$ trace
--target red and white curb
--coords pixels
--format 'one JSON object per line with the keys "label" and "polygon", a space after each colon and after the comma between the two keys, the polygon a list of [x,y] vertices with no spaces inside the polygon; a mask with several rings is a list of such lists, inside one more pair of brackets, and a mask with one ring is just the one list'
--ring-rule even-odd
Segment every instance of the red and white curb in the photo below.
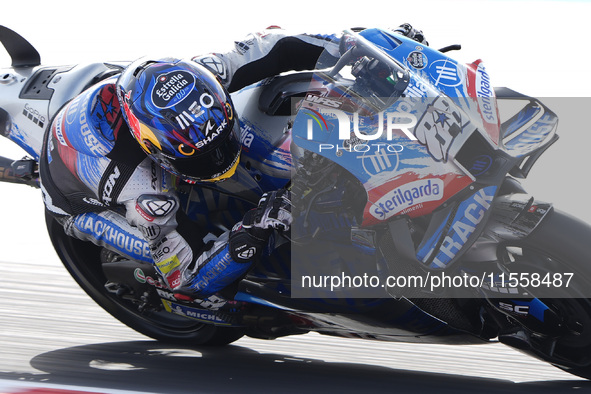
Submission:
{"label": "red and white curb", "polygon": [[0,394],[99,394],[140,394],[140,392],[123,390],[96,388],[76,386],[59,385],[30,382],[5,380],[0,380]]}

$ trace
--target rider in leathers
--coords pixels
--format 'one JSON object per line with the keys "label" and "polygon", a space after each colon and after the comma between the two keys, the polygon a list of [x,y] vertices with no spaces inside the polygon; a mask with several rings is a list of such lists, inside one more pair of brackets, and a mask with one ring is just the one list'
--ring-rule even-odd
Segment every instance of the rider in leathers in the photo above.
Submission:
{"label": "rider in leathers", "polygon": [[[176,59],[140,60],[133,63],[118,77],[108,79],[88,89],[65,106],[54,119],[47,135],[40,162],[41,185],[46,209],[59,219],[68,235],[98,245],[135,260],[152,263],[178,299],[204,298],[218,292],[244,275],[266,247],[273,229],[287,230],[291,223],[289,192],[282,190],[264,194],[257,208],[247,212],[242,221],[211,242],[205,242],[207,232],[194,226],[183,213],[175,189],[175,177],[191,184],[220,181],[233,175],[239,162],[240,148],[240,131],[229,94],[250,84],[285,71],[313,69],[320,54],[325,50],[337,58],[339,49],[334,36],[300,34],[291,36],[279,28],[270,28],[236,43],[234,50],[223,54],[211,54],[184,61]],[[403,25],[398,31],[410,36],[421,33]]]}

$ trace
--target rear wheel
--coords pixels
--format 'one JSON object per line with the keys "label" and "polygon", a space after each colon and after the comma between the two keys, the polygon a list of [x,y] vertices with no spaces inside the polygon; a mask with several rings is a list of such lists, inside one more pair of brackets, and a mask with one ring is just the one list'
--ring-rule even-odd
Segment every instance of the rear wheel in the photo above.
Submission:
{"label": "rear wheel", "polygon": [[163,341],[186,344],[219,346],[228,344],[235,341],[245,335],[240,328],[228,327],[221,327],[203,323],[164,311],[154,311],[140,312],[136,304],[131,301],[117,296],[105,288],[106,278],[102,270],[101,257],[102,248],[96,246],[89,242],[81,241],[66,235],[61,225],[51,215],[46,215],[46,222],[52,244],[65,267],[80,286],[95,302],[114,317],[134,330],[152,338]]}

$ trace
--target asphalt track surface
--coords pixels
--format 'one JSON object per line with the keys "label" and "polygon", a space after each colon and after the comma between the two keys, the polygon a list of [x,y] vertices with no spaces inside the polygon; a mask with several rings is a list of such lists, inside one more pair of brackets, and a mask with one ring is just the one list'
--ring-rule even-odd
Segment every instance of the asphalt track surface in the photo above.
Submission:
{"label": "asphalt track surface", "polygon": [[267,393],[347,393],[351,392],[442,393],[518,393],[591,392],[591,383],[499,344],[459,346],[392,343],[336,338],[312,334],[284,338],[272,341],[244,338],[225,348],[181,347],[160,343],[135,332],[118,322],[99,307],[75,284],[51,248],[42,219],[43,209],[38,191],[24,186],[6,185],[0,199],[0,393],[12,393],[27,387],[66,385],[110,393],[120,390],[155,393]]}

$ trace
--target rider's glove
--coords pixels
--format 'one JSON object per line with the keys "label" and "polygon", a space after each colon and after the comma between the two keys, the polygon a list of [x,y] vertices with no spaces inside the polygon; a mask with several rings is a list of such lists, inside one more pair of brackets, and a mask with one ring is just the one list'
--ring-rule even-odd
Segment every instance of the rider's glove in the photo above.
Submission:
{"label": "rider's glove", "polygon": [[265,193],[259,201],[257,208],[251,210],[246,213],[242,221],[235,226],[230,234],[230,254],[235,261],[250,261],[259,256],[266,245],[268,241],[273,229],[280,231],[289,231],[292,222],[291,207],[291,196],[289,191],[282,189],[282,190]]}
{"label": "rider's glove", "polygon": [[[262,195],[257,208],[250,211],[244,217],[249,216],[248,224],[243,219],[243,227],[248,228],[273,229],[280,231],[288,231],[291,225],[292,220],[291,209],[291,194],[288,190],[282,189],[280,190],[266,193]],[[251,218],[249,214],[253,213]]]}
{"label": "rider's glove", "polygon": [[410,24],[406,23],[401,25],[397,28],[392,30],[395,32],[414,40],[427,46],[429,45],[422,31],[414,29]]}

